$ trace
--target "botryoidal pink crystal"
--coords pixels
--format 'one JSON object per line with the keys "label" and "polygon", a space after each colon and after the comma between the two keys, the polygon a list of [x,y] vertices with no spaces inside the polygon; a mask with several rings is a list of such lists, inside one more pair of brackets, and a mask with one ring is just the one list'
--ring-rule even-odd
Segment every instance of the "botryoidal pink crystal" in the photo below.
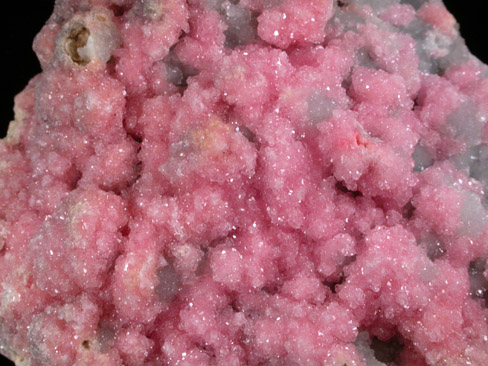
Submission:
{"label": "botryoidal pink crystal", "polygon": [[293,365],[318,366],[488,366],[488,200],[488,68],[468,53],[455,20],[439,0],[57,0],[52,16],[36,38],[33,46],[43,69],[15,99],[15,117],[4,140],[0,140],[0,352],[21,366]]}

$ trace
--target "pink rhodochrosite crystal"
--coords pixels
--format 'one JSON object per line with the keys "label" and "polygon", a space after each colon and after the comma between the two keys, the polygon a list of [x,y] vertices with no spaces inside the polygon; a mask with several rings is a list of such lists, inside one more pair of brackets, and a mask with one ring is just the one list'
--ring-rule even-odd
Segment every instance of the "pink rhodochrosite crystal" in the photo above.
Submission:
{"label": "pink rhodochrosite crystal", "polygon": [[468,53],[452,15],[436,0],[57,0],[53,15],[35,39],[34,47],[43,69],[15,99],[15,118],[0,145],[0,352],[23,366],[297,365],[314,366],[488,366],[488,225],[486,192],[488,188],[488,68]]}

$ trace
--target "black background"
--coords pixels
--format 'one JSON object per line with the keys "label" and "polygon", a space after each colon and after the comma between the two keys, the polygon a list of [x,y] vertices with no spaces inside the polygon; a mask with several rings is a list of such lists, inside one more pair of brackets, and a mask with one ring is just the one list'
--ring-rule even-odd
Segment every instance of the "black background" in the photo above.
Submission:
{"label": "black background", "polygon": [[[0,34],[1,86],[2,90],[0,101],[0,137],[4,137],[9,120],[13,120],[13,97],[22,90],[32,76],[40,72],[40,68],[36,57],[32,49],[32,42],[34,37],[51,14],[54,0],[31,0],[29,1],[9,1],[10,11],[2,11],[2,20],[0,24]],[[485,1],[444,0],[445,4],[461,25],[461,33],[472,53],[488,64],[488,45],[485,40],[488,32],[485,27],[486,17],[484,10]],[[5,360],[0,357],[0,365],[12,365]]]}
{"label": "black background", "polygon": [[[9,1],[13,9],[7,13],[3,11],[3,18],[0,24],[0,53],[2,80],[2,89],[0,111],[0,136],[4,136],[8,122],[13,119],[13,97],[22,90],[32,76],[41,71],[36,57],[32,50],[32,42],[34,37],[51,14],[54,0],[32,0],[30,1]],[[488,33],[485,27],[486,18],[484,10],[485,1],[474,1],[446,0],[445,3],[449,10],[454,14],[461,26],[461,32],[473,54],[488,64],[488,46],[485,40]]]}

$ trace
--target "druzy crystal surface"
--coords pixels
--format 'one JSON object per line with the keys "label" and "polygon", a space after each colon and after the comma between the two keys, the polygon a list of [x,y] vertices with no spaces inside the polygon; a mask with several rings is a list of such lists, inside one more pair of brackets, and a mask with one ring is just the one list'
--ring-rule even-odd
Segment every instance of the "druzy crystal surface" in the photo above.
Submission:
{"label": "druzy crystal surface", "polygon": [[57,0],[53,15],[33,42],[42,70],[15,99],[15,118],[0,145],[0,352],[23,366],[293,365],[318,366],[488,366],[488,226],[486,193],[488,188],[488,69],[467,51],[454,18],[438,0]]}

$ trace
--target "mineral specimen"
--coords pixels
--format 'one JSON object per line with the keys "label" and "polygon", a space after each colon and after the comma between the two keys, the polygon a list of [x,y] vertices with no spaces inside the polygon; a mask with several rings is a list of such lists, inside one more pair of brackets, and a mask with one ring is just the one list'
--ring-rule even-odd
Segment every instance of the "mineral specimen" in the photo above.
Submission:
{"label": "mineral specimen", "polygon": [[33,43],[43,70],[15,99],[15,119],[0,144],[0,351],[21,366],[291,365],[330,366],[488,366],[488,211],[488,68],[468,53],[452,15],[436,0],[57,0],[53,15]]}

